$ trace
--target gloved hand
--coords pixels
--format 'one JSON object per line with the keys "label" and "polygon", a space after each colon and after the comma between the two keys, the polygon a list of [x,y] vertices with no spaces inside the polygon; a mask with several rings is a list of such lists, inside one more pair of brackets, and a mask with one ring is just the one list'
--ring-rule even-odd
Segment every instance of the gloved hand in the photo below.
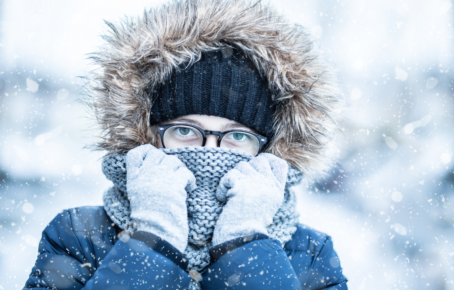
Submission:
{"label": "gloved hand", "polygon": [[188,231],[187,206],[186,204],[187,194],[196,188],[196,179],[192,173],[177,157],[166,154],[151,145],[147,144],[136,147],[128,152],[126,158],[127,180],[127,194],[130,202],[131,216],[137,223],[137,230],[150,232],[165,240],[183,253],[188,243]]}
{"label": "gloved hand", "polygon": [[288,163],[274,155],[266,153],[262,153],[248,162],[242,161],[233,169],[226,174],[220,181],[216,195],[217,199],[226,203],[218,220],[213,235],[213,246],[215,246],[232,239],[248,235],[260,233],[268,235],[266,227],[272,224],[273,218],[283,202],[288,169]]}

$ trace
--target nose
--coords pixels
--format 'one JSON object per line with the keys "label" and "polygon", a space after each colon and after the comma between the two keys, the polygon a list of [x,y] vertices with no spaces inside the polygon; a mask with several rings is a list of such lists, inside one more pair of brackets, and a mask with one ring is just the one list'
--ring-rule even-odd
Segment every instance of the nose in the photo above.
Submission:
{"label": "nose", "polygon": [[208,135],[207,134],[206,139],[205,147],[217,147],[217,140],[219,137],[215,135]]}

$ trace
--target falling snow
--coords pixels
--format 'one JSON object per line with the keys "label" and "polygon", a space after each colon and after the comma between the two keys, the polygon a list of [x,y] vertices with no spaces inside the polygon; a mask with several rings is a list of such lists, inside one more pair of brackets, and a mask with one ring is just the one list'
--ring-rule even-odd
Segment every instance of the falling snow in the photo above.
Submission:
{"label": "falling snow", "polygon": [[[349,288],[362,290],[403,289],[454,290],[454,142],[453,138],[454,116],[453,2],[444,0],[422,1],[389,0],[381,1],[311,1],[270,0],[275,6],[307,29],[328,60],[334,67],[346,105],[342,121],[338,124],[337,145],[330,149],[329,156],[338,163],[323,176],[314,176],[315,182],[308,180],[297,189],[301,222],[330,235],[340,259],[331,259],[328,264],[334,268],[341,267],[349,280]],[[58,0],[29,2],[5,0],[0,3],[0,289],[22,289],[35,261],[42,230],[61,210],[81,206],[102,204],[102,194],[112,184],[102,175],[100,162],[103,152],[92,152],[83,148],[99,134],[87,117],[87,113],[77,98],[83,94],[83,82],[76,77],[97,70],[84,59],[101,44],[99,36],[105,29],[102,20],[115,21],[125,14],[138,16],[146,6],[153,5],[159,1],[107,1],[94,1],[80,0],[76,4]],[[125,266],[117,263],[108,265],[113,272],[123,271]],[[241,277],[233,274],[226,283],[236,284]],[[124,234],[120,239],[127,243],[130,237]],[[92,268],[91,263],[84,263],[83,267]],[[192,273],[196,279],[200,273]]]}

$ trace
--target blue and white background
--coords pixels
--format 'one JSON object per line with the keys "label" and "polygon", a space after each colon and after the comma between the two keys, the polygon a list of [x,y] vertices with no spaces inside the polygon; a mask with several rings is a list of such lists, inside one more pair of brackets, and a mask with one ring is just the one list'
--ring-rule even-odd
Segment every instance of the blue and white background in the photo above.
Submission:
{"label": "blue and white background", "polygon": [[[292,20],[308,28],[332,65],[336,68],[347,106],[337,139],[339,146],[333,153],[339,164],[315,183],[309,181],[297,188],[302,222],[332,236],[351,290],[416,289],[454,290],[454,111],[453,22],[454,10],[452,0],[392,0],[372,1],[350,0],[270,0]],[[103,42],[99,36],[107,30],[103,20],[118,21],[123,15],[136,16],[141,14],[144,8],[156,5],[164,1],[62,0],[0,0],[0,289],[21,289],[34,263],[41,232],[49,221],[62,209],[85,205],[100,205],[102,194],[110,185],[101,172],[100,159],[104,153],[83,149],[97,133],[84,107],[77,100],[82,90],[78,78],[93,68],[85,57]]]}

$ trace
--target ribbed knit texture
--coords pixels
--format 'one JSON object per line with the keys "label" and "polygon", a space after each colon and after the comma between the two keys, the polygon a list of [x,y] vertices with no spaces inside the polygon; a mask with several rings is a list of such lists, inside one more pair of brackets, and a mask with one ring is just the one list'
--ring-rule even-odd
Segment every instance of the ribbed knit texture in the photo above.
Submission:
{"label": "ribbed knit texture", "polygon": [[153,91],[148,92],[152,100],[152,106],[150,112],[150,121],[151,125],[186,115],[195,114],[210,115],[222,117],[242,123],[269,138],[272,138],[272,119],[275,108],[267,81],[259,75],[252,62],[245,56],[237,51],[230,48],[225,48],[221,50],[202,53],[201,59],[187,69],[175,70],[166,82]]}
{"label": "ribbed knit texture", "polygon": [[[206,147],[187,147],[172,149],[162,149],[165,153],[177,156],[195,175],[197,183],[197,189],[188,194],[187,205],[188,203],[189,243],[184,253],[189,262],[187,271],[194,270],[200,272],[210,264],[209,247],[216,222],[222,210],[223,204],[216,199],[216,190],[221,178],[241,161],[248,161],[253,157],[246,153],[230,149]],[[126,175],[125,154],[106,156],[103,161],[103,172],[107,178],[113,182],[114,186],[106,192],[103,198],[105,210],[110,218],[121,228],[133,234],[137,229],[135,223],[130,217],[130,211],[126,188]],[[295,194],[288,189],[302,180],[302,173],[294,169],[289,168],[283,204],[273,218],[273,223],[267,229],[270,238],[279,240],[283,245],[290,240],[295,231],[298,220],[298,215],[295,208],[296,203]],[[199,289],[198,282],[193,280],[191,289]]]}

